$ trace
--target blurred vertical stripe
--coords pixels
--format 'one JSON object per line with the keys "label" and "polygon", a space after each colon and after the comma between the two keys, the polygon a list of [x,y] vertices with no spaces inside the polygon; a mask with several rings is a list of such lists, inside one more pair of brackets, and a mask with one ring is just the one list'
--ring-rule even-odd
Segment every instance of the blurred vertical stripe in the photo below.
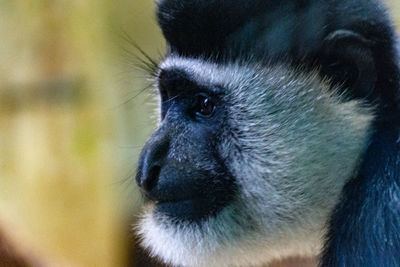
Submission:
{"label": "blurred vertical stripe", "polygon": [[[123,86],[116,76],[127,66],[120,64],[118,49],[118,25],[129,28],[130,18],[124,17],[128,22],[124,22],[118,13],[131,5],[128,1],[80,0],[57,1],[39,0],[32,1],[16,0],[0,0],[0,228],[18,251],[37,257],[49,266],[126,266],[129,252],[126,245],[130,236],[125,206],[131,208],[135,206],[123,202],[133,201],[137,196],[121,198],[118,184],[120,172],[118,159],[123,159],[118,148],[120,144],[129,145],[132,139],[139,138],[142,143],[144,137],[119,138],[118,130],[122,128],[134,136],[121,113],[129,113],[132,107],[118,107],[124,100],[121,91]],[[129,168],[134,168],[135,160],[131,160]],[[135,76],[131,73],[132,77],[123,77],[129,82]],[[134,119],[138,114],[124,115]],[[135,91],[135,87],[126,90]]]}

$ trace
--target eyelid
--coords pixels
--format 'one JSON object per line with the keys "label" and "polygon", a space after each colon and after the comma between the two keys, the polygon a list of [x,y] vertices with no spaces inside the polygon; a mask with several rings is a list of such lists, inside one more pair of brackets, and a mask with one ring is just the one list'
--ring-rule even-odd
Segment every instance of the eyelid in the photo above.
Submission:
{"label": "eyelid", "polygon": [[224,92],[220,86],[210,85],[212,86],[199,84],[197,82],[187,79],[180,79],[178,80],[169,80],[168,82],[160,83],[159,86],[159,90],[160,94],[164,94],[163,93],[169,97],[172,95],[183,94],[192,95],[199,93],[205,93],[211,96],[219,96],[224,94]]}
{"label": "eyelid", "polygon": [[225,94],[222,88],[218,86],[202,86],[199,92],[201,93],[205,93],[209,95],[209,96],[216,97],[220,97]]}

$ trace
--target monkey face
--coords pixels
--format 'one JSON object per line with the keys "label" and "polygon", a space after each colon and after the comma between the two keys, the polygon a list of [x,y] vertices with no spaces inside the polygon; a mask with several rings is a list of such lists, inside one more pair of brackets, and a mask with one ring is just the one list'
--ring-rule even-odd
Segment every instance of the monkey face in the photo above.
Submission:
{"label": "monkey face", "polygon": [[225,117],[223,95],[221,89],[215,86],[210,87],[198,83],[179,68],[168,68],[159,72],[158,80],[161,102],[161,120],[159,129],[152,136],[145,146],[141,155],[136,179],[144,195],[155,202],[155,213],[167,217],[176,222],[195,222],[206,219],[210,216],[214,216],[233,199],[235,188],[235,182],[220,154],[217,150],[217,145],[221,136]]}
{"label": "monkey face", "polygon": [[[145,146],[139,162],[137,181],[145,196],[151,200],[145,208],[138,230],[144,247],[154,256],[173,266],[251,266],[265,264],[272,260],[292,256],[322,255],[321,266],[359,266],[383,264],[397,266],[398,226],[392,221],[398,214],[386,205],[397,201],[393,188],[397,188],[399,104],[399,72],[398,41],[385,8],[377,1],[289,1],[237,0],[233,1],[159,0],[157,4],[157,19],[167,45],[165,60],[158,67],[156,84],[160,92],[160,123],[158,129]],[[376,212],[386,215],[375,225]],[[371,225],[378,230],[369,237]]]}
{"label": "monkey face", "polygon": [[137,181],[145,196],[152,201],[145,210],[139,229],[144,244],[153,254],[174,265],[228,265],[257,264],[278,256],[313,253],[318,251],[324,224],[337,201],[344,184],[353,174],[364,148],[372,115],[371,109],[364,107],[356,100],[348,101],[337,94],[334,86],[320,78],[319,74],[282,64],[249,64],[245,62],[218,64],[192,59],[170,56],[160,65],[157,80],[161,101],[161,118],[159,128],[145,145],[140,158]]}

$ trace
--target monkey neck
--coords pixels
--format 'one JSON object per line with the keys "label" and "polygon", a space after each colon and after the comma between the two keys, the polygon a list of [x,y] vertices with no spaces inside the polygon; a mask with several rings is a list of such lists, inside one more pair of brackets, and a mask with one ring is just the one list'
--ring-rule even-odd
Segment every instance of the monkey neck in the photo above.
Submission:
{"label": "monkey neck", "polygon": [[325,247],[322,260],[322,266],[352,266],[351,262],[356,262],[361,266],[380,266],[384,262],[389,266],[396,266],[398,255],[397,249],[400,244],[400,209],[399,205],[400,193],[400,124],[394,126],[387,123],[381,123],[373,135],[360,170],[356,178],[352,179],[344,188],[342,198],[332,217],[328,237],[328,241]]}

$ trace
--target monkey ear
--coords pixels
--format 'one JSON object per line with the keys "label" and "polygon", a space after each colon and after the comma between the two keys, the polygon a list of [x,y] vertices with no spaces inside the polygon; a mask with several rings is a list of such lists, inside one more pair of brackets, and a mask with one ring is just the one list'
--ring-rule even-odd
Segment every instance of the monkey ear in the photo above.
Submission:
{"label": "monkey ear", "polygon": [[325,76],[329,77],[333,82],[345,90],[346,95],[357,98],[368,98],[373,92],[377,78],[376,66],[372,48],[374,47],[374,42],[353,31],[341,29],[333,32],[324,39],[322,47],[322,64],[321,73]]}

